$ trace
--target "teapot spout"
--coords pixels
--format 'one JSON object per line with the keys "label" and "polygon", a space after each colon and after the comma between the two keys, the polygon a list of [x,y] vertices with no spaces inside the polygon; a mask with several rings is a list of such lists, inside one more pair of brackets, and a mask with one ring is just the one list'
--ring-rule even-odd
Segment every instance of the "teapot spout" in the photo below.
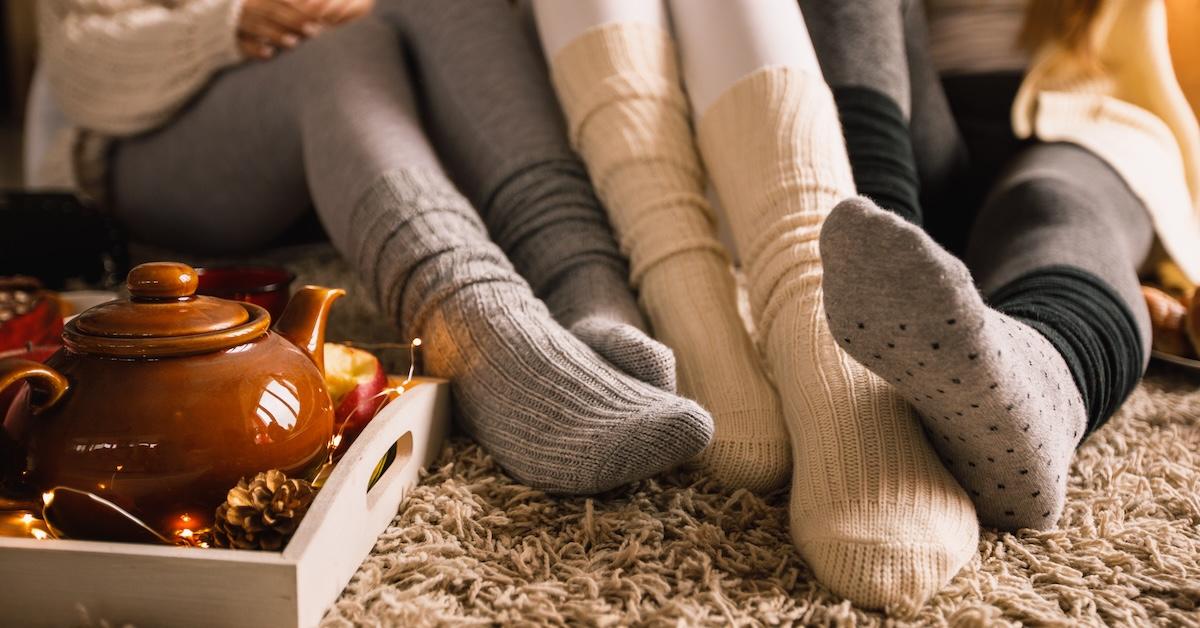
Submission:
{"label": "teapot spout", "polygon": [[333,301],[345,295],[345,290],[308,285],[302,288],[292,296],[285,310],[275,325],[275,331],[287,339],[307,354],[323,375],[324,361],[323,348],[326,328],[330,309]]}

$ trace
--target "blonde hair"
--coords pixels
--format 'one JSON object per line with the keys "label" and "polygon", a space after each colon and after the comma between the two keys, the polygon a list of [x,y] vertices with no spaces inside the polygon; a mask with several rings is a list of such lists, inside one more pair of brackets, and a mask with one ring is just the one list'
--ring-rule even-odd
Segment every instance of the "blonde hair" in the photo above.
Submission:
{"label": "blonde hair", "polygon": [[1092,27],[1099,10],[1102,0],[1029,0],[1021,36],[1021,44],[1031,51],[1035,51],[1044,45],[1052,42],[1057,43],[1074,56],[1078,61],[1087,66],[1096,66],[1099,62],[1096,56],[1092,34]]}

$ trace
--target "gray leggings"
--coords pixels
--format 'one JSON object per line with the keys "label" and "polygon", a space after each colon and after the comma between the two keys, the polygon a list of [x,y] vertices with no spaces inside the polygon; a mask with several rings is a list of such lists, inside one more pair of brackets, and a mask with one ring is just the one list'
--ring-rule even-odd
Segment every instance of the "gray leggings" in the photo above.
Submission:
{"label": "gray leggings", "polygon": [[[1037,329],[1056,347],[1068,365],[1087,405],[1090,430],[1099,427],[1118,407],[1139,380],[1149,361],[1151,330],[1148,312],[1140,291],[1137,273],[1149,254],[1155,236],[1148,211],[1116,171],[1100,158],[1079,145],[1018,142],[1012,134],[1008,113],[1020,76],[983,75],[946,81],[947,93],[970,155],[974,172],[962,197],[967,207],[959,217],[945,210],[939,214],[951,228],[962,225],[968,235],[962,256],[991,306]],[[986,193],[977,213],[968,209]]]}
{"label": "gray leggings", "polygon": [[159,130],[118,143],[112,162],[112,182],[116,215],[136,239],[193,252],[215,254],[253,250],[278,237],[313,206],[334,243],[346,251],[350,209],[371,184],[385,173],[402,168],[442,169],[420,123],[396,28],[373,15],[328,32],[271,61],[245,63],[221,73],[174,121]]}
{"label": "gray leggings", "polygon": [[[1153,227],[1145,207],[1113,169],[1090,151],[1075,145],[1038,143],[1021,149],[980,208],[967,243],[964,259],[985,296],[1038,269],[1062,265],[1083,270],[1102,280],[1118,294],[1136,320],[1143,348],[1150,346],[1150,320],[1141,294],[1137,270],[1147,258],[1154,240]],[[1149,358],[1149,351],[1143,351],[1143,365]]]}

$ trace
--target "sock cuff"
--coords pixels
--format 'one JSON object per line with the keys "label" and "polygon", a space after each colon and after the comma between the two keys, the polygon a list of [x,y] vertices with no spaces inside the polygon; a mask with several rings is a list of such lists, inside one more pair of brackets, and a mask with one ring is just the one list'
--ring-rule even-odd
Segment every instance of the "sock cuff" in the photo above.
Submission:
{"label": "sock cuff", "polygon": [[1076,267],[1058,265],[1036,269],[1013,280],[989,294],[989,304],[997,310],[1021,321],[1041,333],[1063,357],[1082,396],[1087,412],[1089,433],[1099,428],[1111,417],[1136,386],[1143,373],[1145,351],[1133,312],[1116,291],[1099,277]]}
{"label": "sock cuff", "polygon": [[790,294],[813,290],[811,284],[819,284],[821,276],[817,241],[823,219],[839,200],[854,195],[854,186],[831,93],[820,76],[794,67],[772,66],[751,73],[727,89],[704,114],[699,123],[700,145],[722,203],[739,214],[732,228],[748,276],[755,278],[751,285],[751,304],[763,332],[767,332],[778,309],[788,303]]}
{"label": "sock cuff", "polygon": [[885,94],[871,88],[856,86],[832,87],[833,96],[838,110],[850,163],[858,193],[872,199],[881,207],[895,213],[913,224],[921,225],[922,219],[919,197],[919,184],[909,127],[897,103]]}
{"label": "sock cuff", "polygon": [[393,320],[401,321],[407,331],[421,330],[426,316],[447,297],[465,286],[486,281],[522,283],[504,254],[489,238],[478,214],[442,173],[425,169],[401,169],[382,174],[355,205],[350,217],[357,238],[351,244],[351,254],[375,300]]}
{"label": "sock cuff", "polygon": [[536,294],[541,295],[565,272],[581,264],[603,264],[627,278],[628,267],[616,244],[606,215],[592,188],[582,164],[575,160],[553,160],[535,163],[512,173],[494,193],[484,214],[488,229],[493,239],[507,252],[515,267],[530,283]]}
{"label": "sock cuff", "polygon": [[573,142],[578,143],[578,132],[588,124],[586,116],[620,100],[643,99],[658,100],[670,107],[682,109],[686,120],[687,100],[682,90],[675,46],[668,32],[655,25],[630,22],[599,25],[586,31],[562,49],[550,62],[552,78],[571,124]]}
{"label": "sock cuff", "polygon": [[646,273],[662,262],[681,253],[701,249],[728,259],[726,251],[716,238],[715,214],[704,194],[705,175],[696,154],[686,98],[681,88],[674,46],[668,34],[657,26],[635,23],[615,23],[592,28],[565,47],[551,62],[553,78],[571,128],[572,141],[587,162],[597,190],[607,206],[623,253],[629,257],[632,285],[639,286]]}
{"label": "sock cuff", "polygon": [[[809,197],[815,194],[831,193],[840,199],[854,194],[854,187],[831,93],[819,75],[790,66],[773,66],[762,68],[742,78],[727,89],[700,118],[698,135],[703,153],[723,201],[731,205],[760,211],[774,200],[793,192]],[[803,210],[828,213],[833,207],[810,207]]]}

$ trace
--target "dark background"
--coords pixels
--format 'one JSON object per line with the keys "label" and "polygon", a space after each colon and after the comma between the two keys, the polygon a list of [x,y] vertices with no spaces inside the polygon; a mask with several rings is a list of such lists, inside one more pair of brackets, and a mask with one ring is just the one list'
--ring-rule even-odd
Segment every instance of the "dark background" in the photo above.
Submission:
{"label": "dark background", "polygon": [[20,158],[22,118],[27,90],[36,54],[36,31],[34,19],[36,0],[0,0],[0,188],[12,188],[18,186],[21,180],[22,167]]}

